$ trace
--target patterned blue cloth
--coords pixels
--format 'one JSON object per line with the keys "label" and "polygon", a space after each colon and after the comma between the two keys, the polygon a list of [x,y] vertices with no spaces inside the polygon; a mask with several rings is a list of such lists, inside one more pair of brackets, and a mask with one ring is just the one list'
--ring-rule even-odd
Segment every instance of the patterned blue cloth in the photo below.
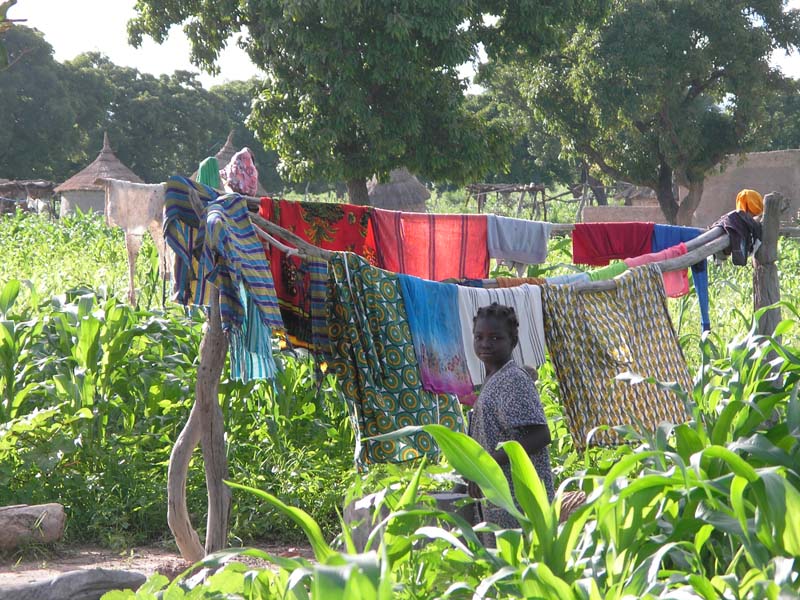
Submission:
{"label": "patterned blue cloth", "polygon": [[271,331],[258,316],[258,308],[252,297],[247,294],[244,286],[240,281],[240,299],[245,308],[245,317],[241,333],[230,337],[231,354],[230,359],[231,379],[246,382],[258,379],[273,379],[277,371],[277,367],[272,352]]}
{"label": "patterned blue cloth", "polygon": [[[691,227],[655,224],[652,239],[652,252],[658,252],[695,238],[704,233],[702,229]],[[710,330],[707,260],[704,259],[691,267],[693,281],[701,313],[701,322],[703,331]]]}

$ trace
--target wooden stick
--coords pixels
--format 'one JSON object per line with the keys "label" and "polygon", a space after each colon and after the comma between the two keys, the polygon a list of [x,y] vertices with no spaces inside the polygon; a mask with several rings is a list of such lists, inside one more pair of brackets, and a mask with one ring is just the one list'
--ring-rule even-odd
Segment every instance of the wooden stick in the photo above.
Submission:
{"label": "wooden stick", "polygon": [[[764,209],[762,223],[762,242],[753,259],[754,270],[753,275],[753,286],[754,310],[780,302],[780,289],[777,266],[778,253],[777,249],[780,219],[781,215],[788,207],[789,203],[782,195],[775,191],[766,195],[764,199]],[[767,311],[758,319],[757,332],[762,335],[772,335],[781,319],[781,308],[775,308]]]}
{"label": "wooden stick", "polygon": [[295,234],[267,220],[256,214],[250,214],[251,221],[259,227],[272,235],[292,244],[299,250],[299,254],[308,257],[328,260],[335,255],[335,252],[330,251],[319,248],[301,238]]}

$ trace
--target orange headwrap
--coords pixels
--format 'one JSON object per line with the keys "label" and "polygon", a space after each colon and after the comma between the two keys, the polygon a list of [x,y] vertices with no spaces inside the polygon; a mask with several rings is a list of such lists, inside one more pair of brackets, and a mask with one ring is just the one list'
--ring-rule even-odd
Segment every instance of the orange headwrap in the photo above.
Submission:
{"label": "orange headwrap", "polygon": [[753,216],[757,216],[763,214],[763,202],[761,194],[754,190],[744,189],[738,193],[736,200],[736,209],[740,211],[745,211]]}

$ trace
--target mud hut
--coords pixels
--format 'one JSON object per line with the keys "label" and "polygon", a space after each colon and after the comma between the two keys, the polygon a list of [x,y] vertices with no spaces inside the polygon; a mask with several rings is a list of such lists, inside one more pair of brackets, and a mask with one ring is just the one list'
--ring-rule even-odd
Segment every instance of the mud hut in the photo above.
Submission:
{"label": "mud hut", "polygon": [[370,205],[380,208],[408,212],[426,212],[426,203],[430,195],[429,190],[413,175],[404,167],[390,171],[390,182],[382,184],[374,177],[367,184]]}
{"label": "mud hut", "polygon": [[[234,145],[233,140],[234,131],[231,131],[228,136],[224,145],[220,149],[215,156],[219,165],[220,169],[223,169],[230,161],[234,154],[238,151]],[[268,194],[259,179],[257,196],[267,196]],[[191,176],[191,179],[196,180],[198,173],[197,169]]]}
{"label": "mud hut", "polygon": [[107,133],[104,133],[104,142],[102,150],[94,161],[84,169],[55,188],[55,193],[61,195],[60,215],[63,216],[72,212],[78,207],[84,212],[91,210],[103,214],[105,209],[105,187],[94,183],[99,178],[111,178],[140,183],[145,183],[118,159],[112,151]]}
{"label": "mud hut", "polygon": [[40,212],[51,211],[52,209],[55,183],[44,180],[16,180],[0,179],[0,213],[13,212],[18,206],[23,210],[36,210]]}

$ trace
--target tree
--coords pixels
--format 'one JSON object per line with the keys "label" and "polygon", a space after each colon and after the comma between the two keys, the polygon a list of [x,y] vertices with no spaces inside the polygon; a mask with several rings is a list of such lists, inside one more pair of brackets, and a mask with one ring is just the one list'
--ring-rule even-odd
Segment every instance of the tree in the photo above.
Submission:
{"label": "tree", "polygon": [[753,149],[760,151],[795,149],[800,148],[800,80],[785,77],[775,88],[775,93],[770,95],[766,100],[766,113],[770,116],[756,134],[757,140]]}
{"label": "tree", "polygon": [[[540,123],[562,139],[568,149],[598,165],[608,176],[655,188],[664,215],[672,223],[689,224],[701,198],[705,174],[727,154],[743,152],[753,144],[755,133],[764,118],[764,105],[776,77],[768,62],[772,50],[796,48],[800,42],[800,18],[796,10],[783,12],[783,0],[639,0],[614,3],[599,28],[576,27],[566,46],[535,60],[508,60],[516,67],[522,91]],[[673,192],[673,177],[689,191],[680,205]]]}
{"label": "tree", "polygon": [[2,33],[0,41],[8,51],[10,67],[0,72],[0,177],[15,179],[35,178],[56,179],[68,168],[70,149],[75,147],[78,136],[75,126],[77,104],[64,84],[65,70],[53,57],[53,49],[36,30],[18,24]]}
{"label": "tree", "polygon": [[195,2],[180,0],[137,0],[137,17],[129,25],[130,40],[137,45],[145,34],[163,42],[172,24],[187,22],[184,28],[192,42],[194,62],[209,70],[231,34],[246,29],[249,33],[242,43],[255,63],[268,74],[248,122],[264,145],[278,150],[281,173],[292,179],[346,179],[351,202],[367,203],[366,180],[374,174],[386,177],[391,169],[402,165],[427,178],[460,182],[480,177],[491,168],[498,168],[508,156],[509,136],[505,129],[487,123],[464,106],[464,83],[458,76],[457,66],[476,58],[478,41],[474,24],[481,20],[478,3],[459,0],[410,0],[402,4],[391,0],[318,0],[309,2],[266,0]]}

